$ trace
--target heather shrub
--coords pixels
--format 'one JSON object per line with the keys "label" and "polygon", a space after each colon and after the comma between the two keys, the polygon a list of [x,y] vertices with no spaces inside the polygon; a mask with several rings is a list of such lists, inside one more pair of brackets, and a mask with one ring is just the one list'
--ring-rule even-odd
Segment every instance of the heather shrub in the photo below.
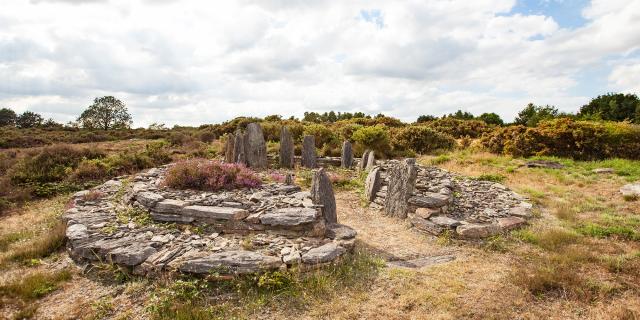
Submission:
{"label": "heather shrub", "polygon": [[252,171],[241,164],[225,163],[217,161],[212,161],[204,159],[192,159],[179,162],[169,168],[164,183],[166,186],[178,189],[193,189],[213,191],[224,189],[228,190],[247,187],[251,188],[259,186],[261,182],[260,178]]}
{"label": "heather shrub", "polygon": [[417,153],[424,154],[438,150],[451,150],[455,145],[455,139],[448,135],[434,130],[428,127],[422,126],[408,126],[410,127],[401,128],[393,137],[392,143],[394,150],[412,150]]}

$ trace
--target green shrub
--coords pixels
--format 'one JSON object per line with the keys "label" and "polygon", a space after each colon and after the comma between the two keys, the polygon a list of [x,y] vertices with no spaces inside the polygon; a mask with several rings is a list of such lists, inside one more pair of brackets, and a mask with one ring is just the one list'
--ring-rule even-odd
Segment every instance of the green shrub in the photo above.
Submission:
{"label": "green shrub", "polygon": [[386,126],[380,125],[374,125],[376,126],[363,127],[358,129],[354,132],[352,136],[352,140],[364,147],[375,151],[379,154],[384,154],[388,155],[390,152],[390,141],[389,132]]}
{"label": "green shrub", "polygon": [[425,123],[425,125],[430,127],[435,130],[449,135],[455,138],[469,137],[473,138],[477,138],[492,130],[492,126],[487,125],[484,121],[478,120],[462,120],[449,117],[435,120]]}
{"label": "green shrub", "polygon": [[401,150],[409,149],[421,154],[426,154],[438,150],[450,150],[455,146],[455,142],[454,138],[446,134],[438,132],[428,127],[422,126],[410,126],[400,129],[393,137],[392,144],[394,149]]}
{"label": "green shrub", "polygon": [[317,148],[322,148],[325,144],[335,145],[339,145],[339,139],[337,135],[328,127],[324,125],[318,124],[311,124],[304,127],[304,135],[313,135],[315,139],[315,143]]}

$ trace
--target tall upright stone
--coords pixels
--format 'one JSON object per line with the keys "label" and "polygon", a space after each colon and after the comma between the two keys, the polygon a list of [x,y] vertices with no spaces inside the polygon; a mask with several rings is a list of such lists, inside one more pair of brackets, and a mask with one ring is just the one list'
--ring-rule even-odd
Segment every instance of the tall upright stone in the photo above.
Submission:
{"label": "tall upright stone", "polygon": [[390,169],[387,174],[388,178],[387,195],[386,197],[384,210],[386,215],[405,219],[407,216],[409,204],[409,198],[411,197],[414,190],[417,176],[417,170],[414,158],[407,158]]}
{"label": "tall upright stone", "polygon": [[234,162],[234,152],[235,140],[234,135],[230,133],[230,134],[227,135],[225,146],[225,162],[230,163]]}
{"label": "tall upright stone", "polygon": [[368,172],[369,171],[375,166],[375,153],[374,151],[370,151],[367,157],[367,163],[365,168]]}
{"label": "tall upright stone", "polygon": [[246,165],[245,140],[243,132],[239,129],[238,129],[234,135],[234,143],[233,162]]}
{"label": "tall upright stone", "polygon": [[358,167],[360,170],[364,170],[365,169],[368,162],[368,158],[369,154],[371,151],[367,149],[367,150],[364,151],[360,162]]}
{"label": "tall upright stone", "polygon": [[346,168],[351,168],[353,163],[353,155],[352,146],[351,142],[347,141],[344,141],[342,146],[341,159],[341,167]]}
{"label": "tall upright stone", "polygon": [[282,126],[280,137],[279,163],[281,168],[294,168],[294,145],[293,138],[289,130],[286,126]]}
{"label": "tall upright stone", "polygon": [[302,160],[302,166],[308,168],[317,168],[317,155],[315,145],[315,139],[313,135],[307,135],[303,137]]}
{"label": "tall upright stone", "polygon": [[259,123],[251,123],[247,125],[245,136],[245,147],[246,161],[248,166],[255,169],[264,169],[268,168],[266,145],[262,128]]}
{"label": "tall upright stone", "polygon": [[364,187],[365,189],[365,195],[368,201],[371,202],[376,198],[376,195],[382,185],[382,180],[381,176],[380,167],[374,167],[369,173],[366,178]]}
{"label": "tall upright stone", "polygon": [[331,181],[325,172],[323,167],[315,172],[312,179],[311,190],[311,197],[314,204],[322,206],[321,211],[324,218],[327,223],[337,223],[337,212],[336,203]]}

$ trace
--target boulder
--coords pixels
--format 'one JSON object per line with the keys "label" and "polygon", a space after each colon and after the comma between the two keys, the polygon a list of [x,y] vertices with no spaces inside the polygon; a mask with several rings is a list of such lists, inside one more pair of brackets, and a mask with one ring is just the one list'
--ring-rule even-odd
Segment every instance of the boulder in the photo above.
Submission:
{"label": "boulder", "polygon": [[344,141],[342,146],[341,159],[341,167],[346,168],[351,168],[353,163],[353,155],[352,146],[351,142],[347,141]]}
{"label": "boulder", "polygon": [[387,195],[385,201],[384,211],[386,215],[401,218],[407,218],[409,199],[413,193],[417,174],[417,170],[414,158],[408,158],[391,168],[388,173],[388,180]]}
{"label": "boulder", "polygon": [[325,172],[323,167],[315,172],[312,179],[311,190],[311,197],[314,204],[322,206],[321,211],[326,222],[331,223],[337,223],[337,214],[336,203],[331,181]]}
{"label": "boulder", "polygon": [[314,136],[310,135],[306,135],[303,139],[302,156],[302,166],[308,168],[312,169],[317,167],[317,157],[315,145],[315,140]]}
{"label": "boulder", "polygon": [[338,257],[346,252],[346,249],[332,242],[330,242],[319,247],[313,248],[308,251],[302,255],[302,262],[306,264],[313,264],[324,263],[329,262],[334,260]]}
{"label": "boulder", "polygon": [[262,128],[259,123],[251,123],[247,125],[244,142],[245,142],[245,147],[246,161],[248,166],[255,169],[266,169],[268,165],[267,158],[266,145]]}
{"label": "boulder", "polygon": [[279,162],[280,168],[294,168],[294,143],[293,138],[289,130],[286,126],[282,126],[280,137]]}

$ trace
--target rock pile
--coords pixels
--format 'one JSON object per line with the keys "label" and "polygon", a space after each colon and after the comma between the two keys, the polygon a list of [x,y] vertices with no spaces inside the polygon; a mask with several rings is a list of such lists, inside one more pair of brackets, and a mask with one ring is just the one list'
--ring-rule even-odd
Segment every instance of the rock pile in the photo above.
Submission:
{"label": "rock pile", "polygon": [[152,169],[137,175],[130,180],[112,180],[91,190],[75,194],[72,201],[73,207],[66,212],[68,246],[71,256],[79,262],[110,262],[133,269],[135,273],[143,275],[156,275],[163,272],[238,274],[260,272],[297,265],[304,269],[331,262],[352,248],[356,232],[347,226],[327,222],[319,205],[313,203],[310,192],[301,192],[299,187],[277,183],[267,184],[259,188],[216,192],[205,192],[190,190],[175,190],[162,187],[161,182],[166,171],[165,167]]}
{"label": "rock pile", "polygon": [[365,196],[371,202],[370,207],[382,210],[388,215],[403,218],[408,218],[413,226],[418,229],[434,235],[438,235],[448,231],[461,238],[468,239],[483,238],[523,226],[531,216],[531,204],[527,203],[524,198],[499,183],[469,179],[438,168],[417,165],[413,159],[407,159],[403,161],[382,161],[370,171],[365,183]]}

